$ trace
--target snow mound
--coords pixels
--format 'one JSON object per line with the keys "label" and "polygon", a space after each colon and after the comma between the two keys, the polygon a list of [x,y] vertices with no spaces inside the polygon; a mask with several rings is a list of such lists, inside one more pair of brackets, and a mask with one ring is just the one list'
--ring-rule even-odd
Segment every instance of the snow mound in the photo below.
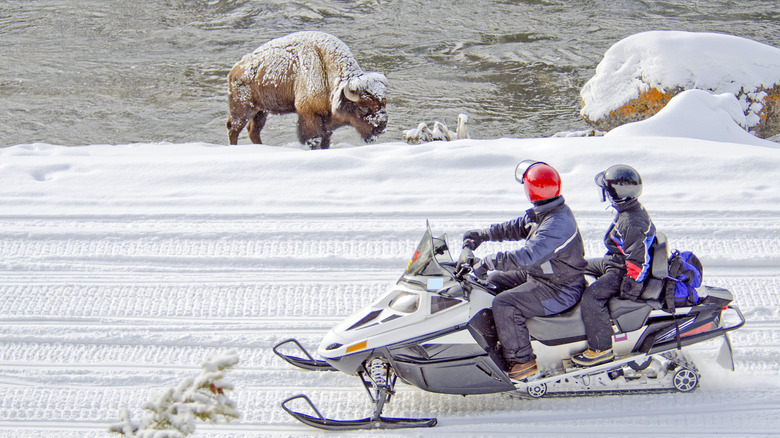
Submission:
{"label": "snow mound", "polygon": [[597,67],[595,76],[588,81],[580,92],[584,105],[580,113],[587,120],[598,120],[652,88],[665,92],[677,89],[700,89],[712,91],[716,94],[728,93],[739,96],[743,111],[747,116],[747,127],[758,123],[762,105],[750,102],[760,100],[761,89],[769,89],[780,83],[780,49],[744,38],[721,34],[672,31],[649,31],[627,37],[611,47]]}
{"label": "snow mound", "polygon": [[739,102],[733,94],[725,93],[716,95],[702,90],[687,90],[675,96],[664,108],[651,118],[641,121],[626,124],[609,131],[605,136],[612,137],[645,137],[649,136],[668,137],[695,138],[705,140],[777,147],[776,143],[758,138],[748,133],[744,128],[746,119]]}

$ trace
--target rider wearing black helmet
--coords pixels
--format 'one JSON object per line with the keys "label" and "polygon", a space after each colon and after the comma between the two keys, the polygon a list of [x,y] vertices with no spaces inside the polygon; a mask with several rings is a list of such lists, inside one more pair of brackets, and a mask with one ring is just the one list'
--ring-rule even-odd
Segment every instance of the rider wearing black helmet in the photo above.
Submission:
{"label": "rider wearing black helmet", "polygon": [[607,252],[603,258],[589,261],[588,272],[597,275],[598,279],[584,291],[582,301],[582,317],[585,325],[589,349],[574,356],[570,359],[575,363],[584,366],[593,366],[611,361],[615,357],[612,348],[612,326],[607,305],[610,298],[617,295],[624,299],[637,300],[640,296],[645,279],[649,276],[651,259],[651,246],[655,238],[655,227],[647,212],[637,199],[642,194],[642,181],[638,172],[630,166],[620,164],[612,166],[596,175],[595,182],[602,190],[602,202],[608,200],[618,212],[604,238]]}

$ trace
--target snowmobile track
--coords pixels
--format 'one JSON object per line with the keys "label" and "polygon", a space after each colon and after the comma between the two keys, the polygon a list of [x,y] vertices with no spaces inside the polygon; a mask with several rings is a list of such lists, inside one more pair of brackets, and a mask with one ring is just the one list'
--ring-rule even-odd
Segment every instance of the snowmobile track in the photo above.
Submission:
{"label": "snowmobile track", "polygon": [[[166,216],[0,217],[0,385],[0,436],[103,437],[123,406],[137,417],[148,398],[197,373],[200,362],[210,352],[236,347],[241,361],[232,376],[242,420],[232,425],[198,425],[198,437],[316,434],[284,413],[277,404],[285,398],[305,391],[328,416],[348,419],[369,411],[366,394],[355,378],[337,373],[299,372],[271,353],[276,342],[292,336],[313,349],[330,326],[371,302],[398,278],[398,269],[407,263],[426,218],[456,246],[462,231],[512,217],[506,212],[465,217],[418,213],[413,215],[301,216]],[[582,398],[517,400],[501,395],[463,397],[425,393],[402,385],[384,413],[390,416],[438,416],[441,423],[425,435],[488,435],[505,433],[508,426],[522,421],[531,435],[568,429],[596,437],[600,424],[620,421],[632,428],[681,434],[770,435],[776,431],[780,409],[776,387],[742,392],[728,383],[728,374],[704,368],[701,388],[690,394],[658,394],[599,398],[597,409],[580,416]],[[767,347],[780,348],[780,218],[766,217],[750,220],[722,215],[694,219],[669,213],[654,216],[656,223],[670,238],[671,248],[692,249],[705,261],[705,284],[731,289],[749,322],[731,335],[738,372],[753,376],[759,389],[762,381],[776,379],[778,355],[761,353]],[[599,212],[578,215],[588,254],[601,255],[603,231],[610,219]],[[752,430],[713,430],[707,419],[728,413],[751,419]],[[484,244],[478,255],[514,244]],[[463,416],[489,416],[490,421],[472,425]],[[720,344],[705,345],[698,354],[713,356]],[[282,382],[273,387],[263,382]]]}

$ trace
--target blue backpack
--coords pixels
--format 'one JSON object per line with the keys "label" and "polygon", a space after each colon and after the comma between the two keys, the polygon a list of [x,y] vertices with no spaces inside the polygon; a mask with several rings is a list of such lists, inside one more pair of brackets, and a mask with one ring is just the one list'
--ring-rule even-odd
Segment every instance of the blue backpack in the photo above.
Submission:
{"label": "blue backpack", "polygon": [[669,260],[669,279],[667,300],[668,302],[673,288],[673,299],[675,307],[682,307],[696,305],[699,301],[699,297],[696,289],[702,285],[703,269],[701,262],[696,255],[689,251],[678,252],[676,249],[672,254]]}

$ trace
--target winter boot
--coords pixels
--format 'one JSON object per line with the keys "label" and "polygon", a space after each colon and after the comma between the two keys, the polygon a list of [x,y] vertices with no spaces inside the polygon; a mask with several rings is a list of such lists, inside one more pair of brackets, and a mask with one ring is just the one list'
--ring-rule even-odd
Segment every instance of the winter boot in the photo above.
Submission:
{"label": "winter boot", "polygon": [[585,352],[572,356],[571,361],[577,365],[589,367],[606,363],[612,361],[614,358],[614,354],[612,349],[601,351],[588,348]]}
{"label": "winter boot", "polygon": [[532,359],[531,361],[523,363],[512,363],[508,371],[508,375],[510,379],[515,380],[521,380],[530,376],[536,373],[537,369],[536,360]]}

